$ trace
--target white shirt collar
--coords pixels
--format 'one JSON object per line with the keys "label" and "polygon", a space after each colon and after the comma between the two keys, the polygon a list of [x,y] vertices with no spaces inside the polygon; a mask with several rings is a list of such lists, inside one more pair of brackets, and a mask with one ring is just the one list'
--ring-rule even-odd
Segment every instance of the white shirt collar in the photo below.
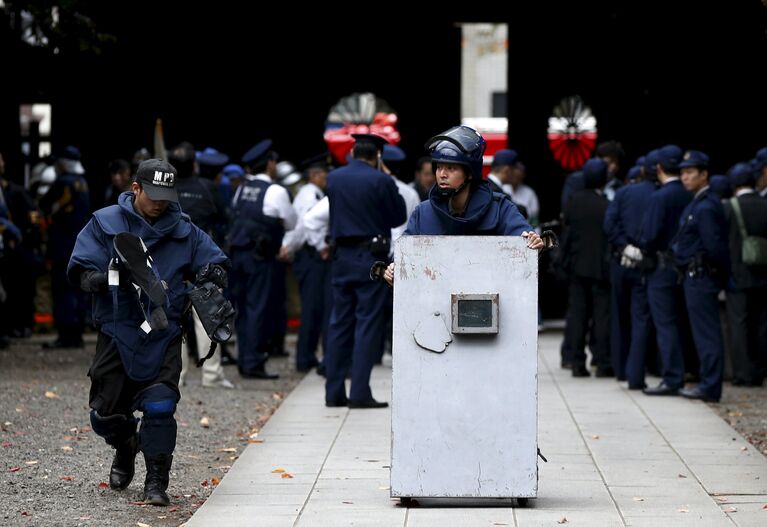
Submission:
{"label": "white shirt collar", "polygon": [[697,198],[710,188],[709,185],[706,185],[698,191],[696,193],[694,197],[695,198]]}
{"label": "white shirt collar", "polygon": [[743,196],[741,195],[751,194],[755,193],[755,190],[751,188],[746,188],[736,191],[735,196],[738,197]]}

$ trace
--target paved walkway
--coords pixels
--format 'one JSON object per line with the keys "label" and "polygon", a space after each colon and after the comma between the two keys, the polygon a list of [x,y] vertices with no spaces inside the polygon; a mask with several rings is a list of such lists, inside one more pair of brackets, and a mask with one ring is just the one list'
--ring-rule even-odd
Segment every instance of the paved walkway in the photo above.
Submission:
{"label": "paved walkway", "polygon": [[[525,508],[512,507],[513,500],[485,500],[470,504],[423,499],[419,507],[404,508],[389,497],[390,414],[388,410],[354,410],[324,407],[323,378],[308,374],[269,421],[259,436],[265,442],[249,445],[209,499],[189,521],[187,527],[212,526],[408,526],[579,526],[767,526],[767,460],[703,403],[679,398],[654,398],[628,391],[613,379],[575,379],[559,367],[558,351],[561,335],[554,332],[540,337],[539,386],[539,446],[549,463],[540,462],[539,495]],[[390,368],[380,367],[374,371],[372,386],[376,398],[389,400]]]}

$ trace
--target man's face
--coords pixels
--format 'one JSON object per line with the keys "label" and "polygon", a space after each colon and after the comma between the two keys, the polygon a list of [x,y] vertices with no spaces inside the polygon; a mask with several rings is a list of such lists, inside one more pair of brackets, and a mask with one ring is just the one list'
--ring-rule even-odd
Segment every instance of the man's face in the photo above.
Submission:
{"label": "man's face", "polygon": [[0,177],[4,176],[5,168],[4,158],[3,157],[1,153],[0,156]]}
{"label": "man's face", "polygon": [[134,206],[139,213],[145,218],[154,220],[158,218],[164,213],[168,206],[169,202],[165,200],[157,200],[157,201],[150,199],[146,193],[137,182],[133,182],[131,188],[134,194]]}
{"label": "man's face", "polygon": [[702,170],[696,167],[681,168],[681,181],[687,191],[695,193],[704,187],[708,184],[708,170]]}
{"label": "man's face", "polygon": [[525,176],[525,169],[517,165],[509,167],[510,171],[510,183],[513,187],[517,187],[523,183]]}
{"label": "man's face", "polygon": [[765,188],[767,188],[767,166],[762,167],[760,176],[757,179],[756,185],[757,191],[761,192]]}
{"label": "man's face", "polygon": [[113,173],[112,173],[111,177],[112,185],[116,188],[123,190],[127,189],[129,187],[130,175],[130,168],[126,168]]}
{"label": "man's face", "polygon": [[436,180],[435,174],[433,173],[432,168],[431,162],[424,162],[421,166],[415,175],[417,181],[421,187],[427,189],[431,188],[434,184]]}
{"label": "man's face", "polygon": [[328,171],[322,168],[313,168],[309,170],[308,178],[310,182],[316,185],[321,189],[325,189],[327,185],[327,181]]}
{"label": "man's face", "polygon": [[437,163],[437,173],[436,178],[439,188],[444,189],[457,189],[468,179],[466,173],[464,166],[450,163]]}
{"label": "man's face", "polygon": [[608,166],[608,179],[615,177],[615,176],[618,173],[619,167],[620,169],[618,160],[614,157],[610,156],[603,156],[599,158],[604,161]]}

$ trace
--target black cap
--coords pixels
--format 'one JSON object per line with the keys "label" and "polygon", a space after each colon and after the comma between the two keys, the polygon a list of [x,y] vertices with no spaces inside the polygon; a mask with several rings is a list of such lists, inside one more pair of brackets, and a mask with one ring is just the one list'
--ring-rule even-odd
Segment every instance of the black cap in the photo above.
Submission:
{"label": "black cap", "polygon": [[273,143],[271,139],[264,139],[251,148],[243,155],[242,160],[243,163],[249,165],[254,165],[261,161],[265,156],[271,152]]}
{"label": "black cap", "polygon": [[374,144],[379,151],[382,152],[384,145],[388,143],[386,139],[378,135],[372,134],[350,134],[355,140],[356,142],[363,143],[363,142],[368,143]]}
{"label": "black cap", "polygon": [[155,201],[167,201],[178,202],[178,196],[175,186],[177,172],[173,165],[162,159],[148,159],[139,164],[136,174],[136,182],[140,183],[142,188],[149,198]]}
{"label": "black cap", "polygon": [[332,159],[331,155],[329,151],[325,151],[324,153],[318,154],[307,159],[302,161],[301,164],[302,169],[307,170],[314,168],[322,168],[327,170],[332,163]]}

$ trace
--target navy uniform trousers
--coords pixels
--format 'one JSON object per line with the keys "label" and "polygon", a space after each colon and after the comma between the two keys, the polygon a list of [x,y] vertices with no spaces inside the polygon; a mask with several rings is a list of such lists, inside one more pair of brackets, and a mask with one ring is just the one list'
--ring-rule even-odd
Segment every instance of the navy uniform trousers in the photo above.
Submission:
{"label": "navy uniform trousers", "polygon": [[231,248],[232,267],[231,280],[237,312],[236,323],[238,354],[238,367],[241,373],[251,374],[269,359],[267,345],[270,336],[269,319],[270,284],[273,279],[274,263],[273,259],[257,260],[254,256],[252,249]]}
{"label": "navy uniform trousers", "polygon": [[724,352],[719,309],[718,294],[721,288],[713,277],[704,275],[693,278],[686,276],[683,283],[689,318],[692,329],[693,337],[700,363],[700,377],[698,388],[711,398],[717,400],[721,398],[723,370],[723,358]]}
{"label": "navy uniform trousers", "polygon": [[657,343],[661,358],[661,374],[664,382],[671,388],[681,388],[684,384],[685,367],[684,360],[684,348],[680,329],[683,322],[684,305],[681,298],[677,271],[659,266],[653,273],[647,276],[647,295],[653,323],[656,329]]}
{"label": "navy uniform trousers", "polygon": [[351,387],[348,399],[365,402],[373,397],[368,382],[374,362],[381,349],[385,323],[384,312],[387,296],[387,286],[382,282],[370,281],[369,271],[376,259],[367,248],[355,247],[336,247],[331,271],[333,294],[333,306],[328,333],[325,361],[327,375],[326,401],[346,401],[345,380],[347,374],[351,372]]}
{"label": "navy uniform trousers", "polygon": [[614,259],[611,263],[611,338],[612,364],[618,379],[626,379],[631,387],[638,387],[644,385],[647,350],[652,332],[652,325],[647,294],[647,286],[639,269],[629,269],[622,266]]}
{"label": "navy uniform trousers", "polygon": [[298,334],[296,365],[297,369],[302,370],[317,366],[316,349],[322,335],[323,351],[327,349],[327,334],[332,308],[332,297],[330,275],[330,262],[322,260],[316,250],[308,246],[305,246],[296,253],[293,268],[298,281],[299,287],[301,307],[301,321]]}

